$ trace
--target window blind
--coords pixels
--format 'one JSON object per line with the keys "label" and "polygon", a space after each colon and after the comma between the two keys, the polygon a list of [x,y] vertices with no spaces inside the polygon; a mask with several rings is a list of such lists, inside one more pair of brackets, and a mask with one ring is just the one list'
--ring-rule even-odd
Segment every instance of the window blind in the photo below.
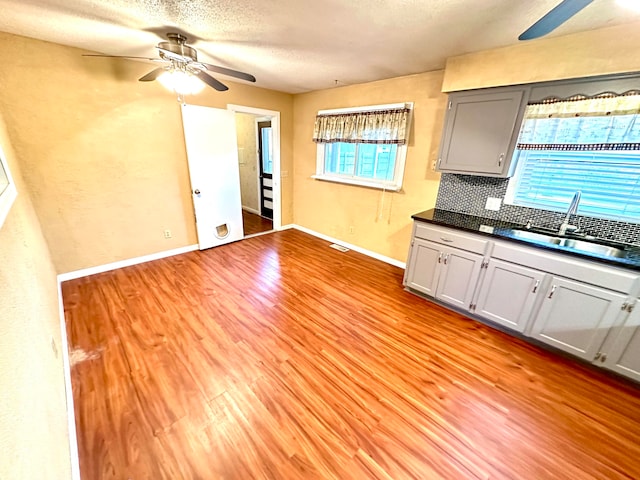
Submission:
{"label": "window blind", "polygon": [[576,191],[582,191],[578,214],[640,222],[640,96],[636,90],[622,95],[608,93],[589,98],[579,96],[564,100],[552,99],[527,106],[515,153],[516,173],[509,186],[510,202],[516,205],[559,211],[566,211]]}
{"label": "window blind", "polygon": [[513,197],[514,204],[565,212],[576,190],[582,192],[579,213],[584,215],[640,221],[640,151],[599,151],[595,152],[519,150],[518,155],[517,187]]}

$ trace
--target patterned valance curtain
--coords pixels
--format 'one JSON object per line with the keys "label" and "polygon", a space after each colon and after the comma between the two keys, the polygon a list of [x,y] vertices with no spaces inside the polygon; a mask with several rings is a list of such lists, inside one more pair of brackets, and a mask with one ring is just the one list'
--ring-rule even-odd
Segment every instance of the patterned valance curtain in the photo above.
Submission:
{"label": "patterned valance curtain", "polygon": [[352,143],[383,144],[395,144],[402,145],[406,143],[408,134],[407,128],[410,111],[409,107],[396,109],[333,114],[318,114],[315,123],[313,141],[317,143],[333,143],[337,142]]}
{"label": "patterned valance curtain", "polygon": [[640,150],[640,92],[634,91],[623,95],[605,94],[592,97],[578,96],[567,99],[550,99],[527,106],[517,148],[523,150],[562,150],[583,151],[606,150]]}

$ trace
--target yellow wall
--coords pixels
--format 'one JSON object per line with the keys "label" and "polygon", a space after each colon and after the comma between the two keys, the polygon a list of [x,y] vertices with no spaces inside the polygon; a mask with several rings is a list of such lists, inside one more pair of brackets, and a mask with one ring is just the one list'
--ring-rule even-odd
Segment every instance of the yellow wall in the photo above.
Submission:
{"label": "yellow wall", "polygon": [[259,199],[259,192],[257,180],[258,176],[258,165],[256,131],[256,116],[252,114],[240,113],[236,113],[236,124],[238,152],[241,194],[242,202],[242,206],[259,213],[260,202]]}
{"label": "yellow wall", "polygon": [[[439,175],[433,171],[443,123],[446,96],[440,92],[443,72],[439,71],[302,94],[294,96],[294,151],[295,157],[294,192],[294,220],[296,224],[401,261],[406,260],[411,230],[411,215],[434,206],[439,183]],[[316,144],[311,141],[317,110],[414,101],[414,115],[407,155],[403,188],[401,192],[384,192],[380,190],[315,180],[311,178],[316,168]]]}
{"label": "yellow wall", "polygon": [[8,159],[11,172],[17,185],[18,196],[0,232],[0,479],[36,480],[46,478],[63,480],[71,477],[61,343],[56,277],[53,265],[26,187],[22,179],[19,166],[10,144],[0,110],[0,144]]}
{"label": "yellow wall", "polygon": [[[34,204],[58,274],[153,253],[197,243],[179,105],[175,98],[156,82],[136,82],[137,78],[152,69],[153,65],[125,60],[81,57],[81,50],[0,32],[0,107],[4,112],[9,134],[22,165],[25,179],[32,193]],[[292,95],[228,82],[231,90],[222,93],[209,89],[195,98],[193,103],[225,109],[228,103],[281,111],[282,170],[292,171]],[[282,223],[290,223],[292,219],[292,184],[290,178],[282,178]],[[164,239],[164,229],[171,229],[174,238]]]}
{"label": "yellow wall", "polygon": [[442,90],[446,92],[479,88],[584,77],[616,73],[640,71],[640,23],[628,24],[553,38],[544,38],[518,43],[517,45],[479,52],[451,58],[447,60]]}

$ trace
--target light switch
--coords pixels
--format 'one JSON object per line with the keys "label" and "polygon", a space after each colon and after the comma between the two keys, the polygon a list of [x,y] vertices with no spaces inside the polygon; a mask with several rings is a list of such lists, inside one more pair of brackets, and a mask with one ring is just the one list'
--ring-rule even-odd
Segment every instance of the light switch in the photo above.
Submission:
{"label": "light switch", "polygon": [[485,208],[486,210],[499,211],[501,206],[502,199],[500,198],[492,197],[488,197],[486,203]]}

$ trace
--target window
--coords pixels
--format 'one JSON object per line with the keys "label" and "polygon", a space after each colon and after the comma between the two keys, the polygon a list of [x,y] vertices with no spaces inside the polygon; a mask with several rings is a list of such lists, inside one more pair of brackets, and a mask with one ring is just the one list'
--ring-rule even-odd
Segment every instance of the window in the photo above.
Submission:
{"label": "window", "polygon": [[350,109],[326,110],[317,113],[313,139],[317,144],[317,169],[313,178],[337,182],[398,191],[402,184],[412,103],[373,106]]}
{"label": "window", "polygon": [[263,172],[269,174],[273,174],[273,163],[272,140],[272,131],[271,127],[261,127],[260,130],[263,153]]}
{"label": "window", "polygon": [[0,148],[0,227],[2,226],[17,195],[14,183],[13,183],[3,151]]}
{"label": "window", "polygon": [[608,94],[589,98],[579,97],[561,101],[551,100],[538,104],[528,105],[515,152],[516,169],[514,177],[510,180],[505,202],[510,204],[555,211],[566,211],[576,191],[581,191],[582,195],[578,213],[584,215],[640,223],[640,95],[637,91],[622,95]]}

